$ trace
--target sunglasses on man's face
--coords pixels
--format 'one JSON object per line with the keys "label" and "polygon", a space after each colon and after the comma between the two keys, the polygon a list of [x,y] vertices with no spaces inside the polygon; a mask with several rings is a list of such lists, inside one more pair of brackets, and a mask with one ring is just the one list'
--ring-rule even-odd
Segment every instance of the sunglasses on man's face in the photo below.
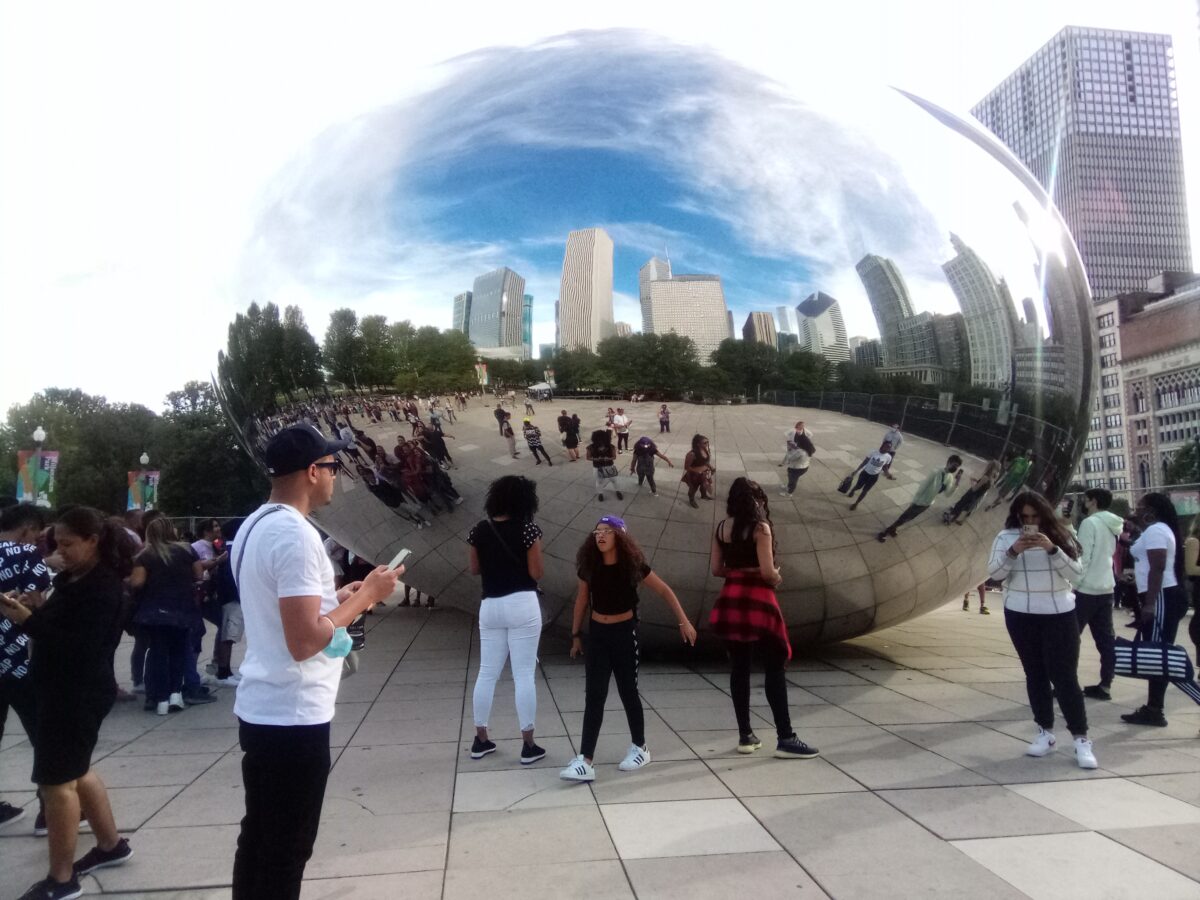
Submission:
{"label": "sunglasses on man's face", "polygon": [[332,474],[336,474],[341,464],[335,461],[329,462],[317,462],[313,464],[315,467],[328,469]]}

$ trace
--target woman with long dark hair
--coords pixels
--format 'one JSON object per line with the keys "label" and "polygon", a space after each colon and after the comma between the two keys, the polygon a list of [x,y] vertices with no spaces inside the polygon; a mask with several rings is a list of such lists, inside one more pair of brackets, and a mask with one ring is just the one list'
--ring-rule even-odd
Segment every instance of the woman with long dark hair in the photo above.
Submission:
{"label": "woman with long dark hair", "polygon": [[[118,834],[105,786],[90,766],[100,727],[116,698],[117,688],[113,672],[113,656],[119,640],[123,582],[132,569],[133,542],[127,533],[94,508],[76,507],[63,513],[54,526],[54,537],[63,569],[54,579],[53,593],[35,612],[2,594],[0,612],[24,630],[33,640],[31,667],[36,708],[36,735],[32,735],[33,775],[45,807],[49,838],[49,870],[47,878],[30,888],[25,897],[78,897],[81,892],[78,879],[98,868],[122,864],[134,854],[127,842]],[[74,861],[81,811],[96,837],[97,845],[80,859]]]}
{"label": "woman with long dark hair", "polygon": [[714,468],[711,463],[711,454],[709,440],[705,435],[694,434],[691,444],[691,450],[687,453],[684,463],[684,472],[681,480],[688,485],[688,502],[694,508],[698,508],[695,497],[698,490],[702,499],[711,500],[712,496]]}
{"label": "woman with long dark hair", "polygon": [[[1180,531],[1177,513],[1169,497],[1161,493],[1147,493],[1139,500],[1135,509],[1135,516],[1143,527],[1142,533],[1130,548],[1134,563],[1135,586],[1138,594],[1140,613],[1137,621],[1139,636],[1144,640],[1174,644],[1178,625],[1187,612],[1187,600],[1184,585],[1184,562],[1180,547]],[[1147,703],[1134,712],[1120,716],[1124,721],[1131,724],[1164,727],[1168,724],[1163,711],[1166,689],[1169,683],[1166,679],[1149,679]]]}
{"label": "woman with long dark hair", "polygon": [[612,443],[612,432],[606,429],[593,431],[592,442],[586,447],[586,458],[592,462],[594,469],[598,499],[603,502],[606,487],[614,489],[618,500],[623,500],[623,494],[617,487],[616,481],[618,474],[615,464],[616,452]]}
{"label": "woman with long dark hair", "polygon": [[1088,732],[1086,709],[1077,673],[1080,639],[1072,581],[1081,575],[1080,546],[1046,499],[1034,491],[1021,491],[1012,500],[1005,526],[994,540],[989,563],[989,579],[1003,581],[1005,623],[1025,673],[1028,698],[1038,730],[1025,755],[1042,758],[1055,750],[1057,742],[1053,733],[1055,696],[1074,740],[1075,759],[1082,769],[1098,767]]}
{"label": "woman with long dark hair", "polygon": [[149,645],[145,665],[146,709],[163,715],[184,709],[183,681],[186,668],[188,631],[195,614],[195,584],[203,578],[205,567],[192,547],[181,541],[173,525],[166,517],[154,519],[146,528],[145,546],[135,559],[129,583],[138,600],[132,621],[144,630]]}
{"label": "woman with long dark hair", "polygon": [[614,676],[631,733],[631,744],[618,769],[632,772],[651,762],[644,732],[644,716],[638,692],[638,647],[637,624],[638,586],[644,584],[664,599],[677,619],[683,641],[694,646],[697,634],[671,588],[646,565],[644,554],[629,534],[624,521],[617,516],[602,516],[576,555],[578,586],[573,618],[571,658],[584,654],[582,627],[586,613],[591,609],[585,664],[585,706],[580,752],[559,775],[564,781],[589,782],[595,779],[593,759],[604,714],[610,678]]}
{"label": "woman with long dark hair", "polygon": [[723,639],[731,661],[730,689],[739,732],[738,753],[750,754],[763,745],[752,729],[750,717],[750,672],[756,648],[766,669],[765,690],[777,731],[776,758],[815,758],[820,752],[798,738],[791,726],[784,667],[792,655],[787,630],[774,590],[783,580],[775,561],[776,544],[766,495],[758,484],[742,476],[732,482],[726,504],[727,517],[718,524],[711,543],[710,563],[712,575],[726,579],[710,615],[710,628]]}
{"label": "woman with long dark hair", "polygon": [[472,759],[479,759],[497,750],[489,737],[488,727],[496,683],[507,660],[511,659],[517,713],[523,740],[520,761],[524,766],[542,759],[546,752],[533,741],[537,703],[535,672],[542,621],[536,586],[544,571],[540,528],[532,520],[539,506],[535,481],[519,476],[503,476],[490,485],[485,503],[486,518],[477,523],[468,534],[470,572],[482,578],[482,599],[479,615],[480,665],[472,697],[476,735],[470,752]]}

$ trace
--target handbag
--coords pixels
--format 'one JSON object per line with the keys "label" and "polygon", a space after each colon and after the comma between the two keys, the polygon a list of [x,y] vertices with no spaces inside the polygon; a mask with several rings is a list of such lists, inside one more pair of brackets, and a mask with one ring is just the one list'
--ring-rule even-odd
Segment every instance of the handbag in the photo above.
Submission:
{"label": "handbag", "polygon": [[837,490],[839,493],[846,494],[850,491],[854,474],[849,474],[838,485]]}
{"label": "handbag", "polygon": [[616,466],[611,464],[597,469],[600,477],[607,479],[614,479],[619,476],[619,472]]}
{"label": "handbag", "polygon": [[1191,661],[1185,648],[1162,641],[1159,627],[1165,616],[1165,595],[1160,589],[1155,604],[1156,615],[1154,628],[1150,640],[1143,640],[1140,630],[1133,641],[1118,637],[1115,641],[1115,671],[1118,675],[1147,679],[1161,678],[1174,682],[1194,682],[1195,674]]}

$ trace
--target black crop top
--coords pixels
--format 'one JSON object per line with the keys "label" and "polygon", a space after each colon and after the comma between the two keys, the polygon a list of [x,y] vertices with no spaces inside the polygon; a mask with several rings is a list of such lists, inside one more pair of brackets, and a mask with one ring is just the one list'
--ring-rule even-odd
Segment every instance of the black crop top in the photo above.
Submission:
{"label": "black crop top", "polygon": [[632,580],[622,577],[620,565],[599,565],[588,582],[592,611],[604,615],[617,615],[636,610],[638,602],[638,584],[646,578],[653,570],[644,562],[636,571],[636,579]]}
{"label": "black crop top", "polygon": [[723,552],[723,559],[725,567],[730,569],[755,568],[759,566],[757,547],[753,530],[748,537],[726,541],[723,531],[729,520],[725,520],[718,526],[717,537]]}

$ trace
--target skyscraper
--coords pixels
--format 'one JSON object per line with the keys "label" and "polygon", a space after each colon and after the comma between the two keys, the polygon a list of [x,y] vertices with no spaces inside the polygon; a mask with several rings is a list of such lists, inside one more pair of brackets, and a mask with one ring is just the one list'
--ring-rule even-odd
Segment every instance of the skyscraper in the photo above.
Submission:
{"label": "skyscraper", "polygon": [[1072,27],[1064,28],[975,106],[971,112],[1017,155],[1047,190],[1062,213],[1078,247],[1095,298],[1141,289],[1147,279],[1165,270],[1191,270],[1191,259],[1172,43],[1169,35]]}
{"label": "skyscraper", "polygon": [[879,329],[882,348],[883,365],[901,367],[906,363],[901,359],[900,330],[902,321],[914,317],[913,308],[906,284],[898,268],[892,260],[868,253],[856,265],[856,270],[867,294]]}
{"label": "skyscraper", "polygon": [[736,335],[732,310],[726,309],[727,331],[727,338],[732,340],[736,339]]}
{"label": "skyscraper", "polygon": [[615,335],[619,337],[627,337],[633,335],[633,329],[631,323],[623,322],[615,322]]}
{"label": "skyscraper", "polygon": [[532,359],[532,316],[533,296],[528,294],[524,294],[522,308],[522,335],[523,359],[527,360]]}
{"label": "skyscraper", "polygon": [[471,291],[467,291],[454,297],[451,329],[464,333],[469,339],[470,335],[469,328],[472,300],[473,295]]}
{"label": "skyscraper", "polygon": [[773,317],[770,312],[750,312],[742,329],[743,341],[765,344],[773,347],[777,346],[777,334]]}
{"label": "skyscraper", "polygon": [[558,311],[558,345],[567,349],[586,348],[595,352],[601,340],[614,334],[612,285],[613,281],[613,241],[601,227],[569,232],[565,250]]}
{"label": "skyscraper", "polygon": [[876,339],[863,339],[852,349],[855,364],[866,367],[877,368],[882,368],[882,349],[881,342]]}
{"label": "skyscraper", "polygon": [[649,308],[654,334],[676,333],[692,339],[701,365],[711,365],[710,356],[729,335],[729,319],[720,277],[715,275],[676,275],[669,278],[653,280],[649,284]]}
{"label": "skyscraper", "polygon": [[779,333],[799,334],[794,310],[788,306],[784,305],[776,306],[776,315]]}
{"label": "skyscraper", "polygon": [[838,301],[825,293],[819,291],[804,299],[796,308],[800,331],[799,349],[822,356],[831,362],[843,362],[851,359],[846,330]]}
{"label": "skyscraper", "polygon": [[650,301],[650,290],[649,286],[652,281],[665,280],[671,278],[671,268],[669,260],[655,256],[642,266],[639,272],[639,297],[642,313],[642,333],[647,334],[654,333],[654,326]]}
{"label": "skyscraper", "polygon": [[525,279],[505,266],[476,277],[473,287],[468,332],[473,344],[478,348],[512,347],[520,348],[523,342],[522,338]]}
{"label": "skyscraper", "polygon": [[1015,320],[1015,311],[1006,285],[996,280],[983,260],[956,235],[951,234],[951,242],[958,255],[941,266],[959,303],[965,323],[969,350],[972,384],[1001,391],[1010,389],[1013,383],[1014,336],[1011,323]]}

